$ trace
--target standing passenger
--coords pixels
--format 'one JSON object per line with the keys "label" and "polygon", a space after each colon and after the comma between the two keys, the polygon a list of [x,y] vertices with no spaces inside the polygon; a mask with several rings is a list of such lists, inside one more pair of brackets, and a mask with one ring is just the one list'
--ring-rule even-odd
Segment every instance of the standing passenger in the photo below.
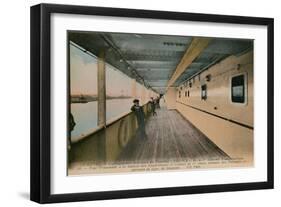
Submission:
{"label": "standing passenger", "polygon": [[160,108],[160,97],[161,96],[157,97],[156,102],[157,109],[158,108]]}
{"label": "standing passenger", "polygon": [[[71,112],[69,115],[69,125],[70,133],[72,132],[76,124],[74,120],[74,118]],[[71,148],[71,134],[70,134],[68,138],[68,150],[72,149]]]}
{"label": "standing passenger", "polygon": [[139,100],[137,99],[136,99],[132,102],[135,104],[131,107],[131,111],[133,111],[136,116],[138,125],[138,130],[137,130],[140,135],[143,139],[146,139],[147,137],[145,130],[145,115],[142,108],[139,104]]}
{"label": "standing passenger", "polygon": [[155,112],[155,107],[156,103],[154,99],[152,98],[154,97],[151,97],[151,101],[150,102],[152,114],[153,116],[156,115],[158,114]]}

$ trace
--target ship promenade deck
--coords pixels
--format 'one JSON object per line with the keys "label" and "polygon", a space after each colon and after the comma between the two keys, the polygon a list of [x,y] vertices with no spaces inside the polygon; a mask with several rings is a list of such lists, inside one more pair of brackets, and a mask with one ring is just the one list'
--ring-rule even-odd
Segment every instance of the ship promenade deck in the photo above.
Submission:
{"label": "ship promenade deck", "polygon": [[171,159],[175,160],[188,159],[193,159],[228,158],[227,154],[225,153],[209,139],[195,127],[176,110],[168,110],[164,105],[160,109],[156,109],[157,115],[153,116],[151,115],[146,121],[146,127],[145,127],[147,138],[142,137],[138,135],[130,141],[119,156],[118,161],[127,161],[138,162],[149,161],[156,162],[159,160],[164,160]]}

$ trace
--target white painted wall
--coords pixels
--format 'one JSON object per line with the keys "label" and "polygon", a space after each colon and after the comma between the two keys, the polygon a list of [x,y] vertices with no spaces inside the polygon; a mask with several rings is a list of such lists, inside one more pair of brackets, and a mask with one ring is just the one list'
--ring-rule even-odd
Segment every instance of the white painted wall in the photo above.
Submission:
{"label": "white painted wall", "polygon": [[100,0],[33,0],[27,1],[18,0],[1,1],[1,31],[0,35],[1,39],[1,66],[0,87],[2,100],[0,109],[1,121],[1,140],[0,161],[1,165],[0,186],[0,206],[39,206],[28,200],[29,194],[29,83],[29,6],[42,2],[77,4],[103,6],[161,10],[166,10],[207,13],[213,13],[250,16],[262,16],[275,18],[275,69],[275,107],[275,163],[276,169],[275,190],[267,190],[240,192],[187,195],[168,197],[163,197],[128,199],[122,200],[56,204],[51,206],[116,206],[129,207],[134,206],[138,207],[147,206],[223,206],[233,207],[240,206],[278,206],[281,202],[281,182],[280,178],[281,170],[281,164],[280,160],[281,154],[280,146],[281,128],[280,129],[281,117],[281,113],[280,109],[281,101],[281,70],[280,50],[281,42],[281,17],[279,1],[275,0],[261,1],[250,1],[238,0],[234,1],[216,0],[179,1],[181,0],[165,1],[137,0],[106,0],[108,1]]}
{"label": "white painted wall", "polygon": [[177,92],[176,88],[169,88],[164,96],[164,98],[166,102],[167,109],[171,110],[172,109],[176,109],[176,98]]}
{"label": "white painted wall", "polygon": [[[207,70],[203,71],[200,75],[200,82],[197,75],[192,82],[192,87],[179,86],[183,90],[177,90],[177,98],[176,109],[197,128],[232,158],[242,157],[246,160],[252,162],[254,153],[254,135],[253,130],[249,129],[214,116],[192,108],[190,106],[236,121],[253,126],[253,70],[253,52],[251,51],[238,57],[234,56],[231,56],[212,66]],[[233,76],[241,75],[244,74],[248,77],[245,79],[246,96],[244,104],[231,103],[230,82]],[[203,84],[207,84],[207,100],[201,100],[201,87]],[[211,78],[209,82],[205,81],[206,75],[210,75]],[[186,91],[190,91],[190,97],[185,96]],[[236,69],[237,64],[241,64],[239,70]],[[179,91],[182,95],[179,98]]]}

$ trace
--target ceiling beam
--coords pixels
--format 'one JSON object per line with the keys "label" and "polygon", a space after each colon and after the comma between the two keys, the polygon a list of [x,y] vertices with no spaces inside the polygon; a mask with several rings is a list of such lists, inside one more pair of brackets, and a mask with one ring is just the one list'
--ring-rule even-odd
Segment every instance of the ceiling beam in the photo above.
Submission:
{"label": "ceiling beam", "polygon": [[192,62],[193,62],[194,59],[197,58],[208,45],[209,43],[212,39],[210,38],[206,38],[194,37],[190,45],[187,49],[182,58],[178,64],[173,74],[168,82],[167,87],[167,88],[173,85],[175,82]]}
{"label": "ceiling beam", "polygon": [[164,68],[166,67],[152,68],[154,67],[150,68],[146,67],[147,68],[137,68],[135,69],[139,72],[144,71],[157,71],[161,70],[166,72],[167,71],[171,70],[173,68],[169,67]]}

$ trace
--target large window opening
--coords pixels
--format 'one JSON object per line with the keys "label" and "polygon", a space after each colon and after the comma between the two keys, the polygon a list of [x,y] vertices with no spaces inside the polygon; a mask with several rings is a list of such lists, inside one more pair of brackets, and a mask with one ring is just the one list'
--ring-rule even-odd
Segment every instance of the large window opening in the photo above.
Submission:
{"label": "large window opening", "polygon": [[78,139],[95,130],[98,126],[98,122],[97,113],[98,109],[97,98],[98,94],[97,85],[97,59],[96,57],[81,50],[81,48],[74,43],[70,43],[69,47],[70,51],[69,55],[70,61],[70,115],[75,123],[75,126],[71,127],[71,140],[74,141]]}
{"label": "large window opening", "polygon": [[133,102],[134,95],[132,91],[133,84],[132,79],[114,67],[108,64],[106,64],[106,121],[107,123],[112,121],[127,113],[129,113]]}
{"label": "large window opening", "polygon": [[243,74],[241,75],[237,75],[239,76],[232,77],[231,82],[231,98],[232,102],[237,103],[245,103],[245,75]]}
{"label": "large window opening", "polygon": [[207,85],[205,84],[201,86],[201,100],[207,100]]}

